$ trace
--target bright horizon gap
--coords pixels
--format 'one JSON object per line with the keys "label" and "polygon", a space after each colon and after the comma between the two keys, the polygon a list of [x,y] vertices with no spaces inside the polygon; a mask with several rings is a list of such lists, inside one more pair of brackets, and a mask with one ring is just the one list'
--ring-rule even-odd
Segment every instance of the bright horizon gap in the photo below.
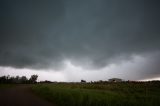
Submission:
{"label": "bright horizon gap", "polygon": [[[111,64],[101,69],[97,70],[90,70],[84,69],[81,67],[73,65],[69,60],[64,60],[64,62],[66,66],[63,70],[54,70],[48,69],[44,70],[28,69],[27,68],[19,69],[11,67],[0,67],[1,75],[1,76],[6,75],[15,76],[19,75],[20,76],[26,76],[28,79],[32,74],[36,74],[40,77],[38,77],[38,81],[50,80],[51,81],[74,82],[78,82],[83,79],[89,82],[92,81],[104,80],[106,81],[111,78],[120,78],[124,80],[130,80],[141,81],[156,80],[160,80],[160,77],[156,76],[151,76],[147,78],[141,78],[137,76],[137,78],[132,77],[132,75],[139,73],[141,73],[141,71],[144,65],[148,64],[148,60],[150,56],[148,56],[148,58],[141,56],[133,56],[133,59],[129,61],[124,61],[120,63],[122,64]],[[133,71],[130,69],[134,69],[134,71]],[[128,72],[126,75],[126,71]],[[148,69],[147,66],[146,69]]]}

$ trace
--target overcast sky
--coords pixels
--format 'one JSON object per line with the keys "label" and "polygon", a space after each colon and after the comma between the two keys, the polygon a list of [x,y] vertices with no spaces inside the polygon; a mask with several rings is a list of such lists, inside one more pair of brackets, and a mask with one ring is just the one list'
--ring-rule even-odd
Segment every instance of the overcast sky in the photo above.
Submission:
{"label": "overcast sky", "polygon": [[110,78],[116,77],[128,80],[160,79],[160,1],[158,0],[0,0],[0,76],[5,75],[25,75],[29,77],[32,74],[39,74],[39,80],[66,81],[79,81],[82,79],[86,79],[87,81],[96,80],[106,80]]}

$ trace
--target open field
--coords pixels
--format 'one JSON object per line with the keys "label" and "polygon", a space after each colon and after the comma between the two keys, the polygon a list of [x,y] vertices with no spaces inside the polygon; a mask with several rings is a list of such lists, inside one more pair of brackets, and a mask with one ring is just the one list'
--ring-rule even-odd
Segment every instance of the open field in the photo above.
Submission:
{"label": "open field", "polygon": [[67,83],[47,84],[38,84],[33,86],[32,90],[38,95],[50,101],[55,103],[59,106],[160,106],[160,82],[155,82],[139,83],[135,82],[137,83],[116,83],[96,84],[83,84],[77,83],[79,84]]}

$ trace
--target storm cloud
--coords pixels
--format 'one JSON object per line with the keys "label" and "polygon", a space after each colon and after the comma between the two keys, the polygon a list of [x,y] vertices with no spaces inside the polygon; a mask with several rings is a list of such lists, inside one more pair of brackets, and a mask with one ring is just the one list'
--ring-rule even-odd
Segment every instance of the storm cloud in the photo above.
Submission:
{"label": "storm cloud", "polygon": [[[126,60],[132,60],[132,57],[137,55],[146,56],[146,54],[158,53],[155,58],[156,63],[152,62],[147,64],[154,65],[158,65],[158,61],[160,61],[160,53],[159,55],[160,47],[160,0],[13,0],[1,0],[0,3],[0,66],[8,67],[7,66],[18,68],[46,69],[50,68],[57,69],[65,68],[65,61],[70,61],[73,65],[87,69],[100,69],[105,67],[111,64],[120,64],[121,61]],[[152,75],[156,73],[160,73],[159,69],[155,69],[155,71],[148,71],[146,72]]]}

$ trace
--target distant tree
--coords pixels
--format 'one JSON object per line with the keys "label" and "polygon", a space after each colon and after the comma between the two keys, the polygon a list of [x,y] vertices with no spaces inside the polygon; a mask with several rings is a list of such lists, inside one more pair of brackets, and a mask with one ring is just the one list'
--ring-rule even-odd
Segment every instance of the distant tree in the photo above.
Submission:
{"label": "distant tree", "polygon": [[27,77],[26,76],[22,76],[20,79],[21,81],[19,82],[23,83],[27,83],[28,81]]}
{"label": "distant tree", "polygon": [[30,79],[28,80],[32,83],[36,83],[38,78],[38,75],[31,75]]}
{"label": "distant tree", "polygon": [[6,78],[6,80],[10,79],[10,75],[7,75]]}
{"label": "distant tree", "polygon": [[17,75],[14,79],[15,84],[16,83],[20,83],[20,77]]}
{"label": "distant tree", "polygon": [[7,80],[6,76],[1,76],[0,79],[0,83],[6,83],[7,81]]}
{"label": "distant tree", "polygon": [[15,77],[12,76],[11,78],[10,76],[9,83],[15,83],[14,80],[15,82]]}
{"label": "distant tree", "polygon": [[29,83],[36,83],[37,81],[38,75],[31,75],[30,79],[28,80],[29,79],[25,76],[19,77],[21,76],[15,76],[17,77],[11,76],[11,78],[8,74],[7,76],[0,76],[0,83],[12,83],[21,84],[26,83],[24,84]]}

